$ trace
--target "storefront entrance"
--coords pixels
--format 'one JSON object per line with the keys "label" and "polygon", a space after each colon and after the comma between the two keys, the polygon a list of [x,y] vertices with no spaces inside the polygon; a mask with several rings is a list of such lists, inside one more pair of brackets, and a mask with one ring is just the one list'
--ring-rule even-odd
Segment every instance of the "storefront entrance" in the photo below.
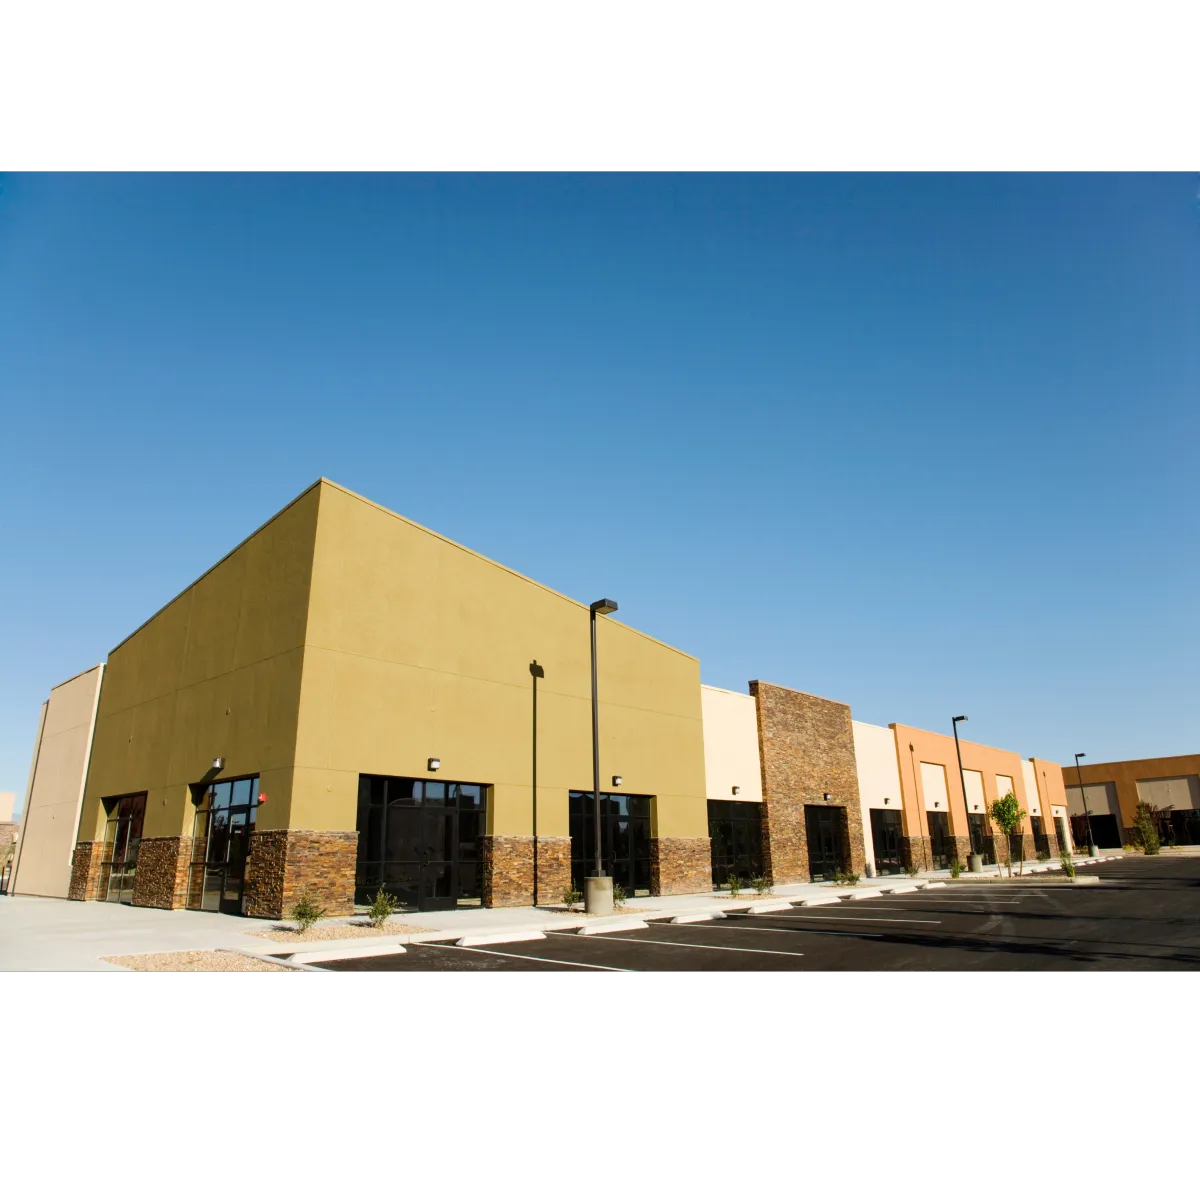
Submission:
{"label": "storefront entrance", "polygon": [[956,844],[950,834],[948,817],[948,813],[928,810],[926,814],[930,836],[932,865],[934,869],[946,869],[957,856]]}
{"label": "storefront entrance", "polygon": [[996,857],[994,838],[988,831],[987,818],[982,814],[969,813],[968,821],[971,849],[972,853],[981,855],[983,863],[987,865],[993,865],[997,862]]}
{"label": "storefront entrance", "polygon": [[806,831],[810,876],[814,883],[831,879],[846,869],[847,857],[843,827],[845,823],[845,809],[839,806],[825,805],[805,805]]}
{"label": "storefront entrance", "polygon": [[251,836],[254,830],[259,788],[258,776],[193,787],[193,801],[197,806],[193,824],[192,860],[189,869],[187,908],[242,916],[245,872]]}
{"label": "storefront entrance", "polygon": [[98,894],[104,900],[117,903],[131,903],[132,899],[139,847],[142,836],[146,797],[145,793],[104,800],[107,817],[102,855]]}
{"label": "storefront entrance", "polygon": [[876,874],[881,875],[902,874],[906,865],[903,860],[902,843],[903,834],[901,813],[897,811],[878,809],[870,809],[872,842]]}
{"label": "storefront entrance", "polygon": [[737,875],[744,884],[763,875],[762,834],[761,824],[762,804],[754,802],[709,800],[707,804],[712,867],[713,888],[725,887],[731,875]]}
{"label": "storefront entrance", "polygon": [[[605,870],[627,895],[650,895],[651,796],[623,795],[601,793],[601,859]],[[571,837],[572,879],[574,887],[583,892],[585,878],[595,871],[595,811],[592,793],[571,791],[569,795],[569,828]]]}
{"label": "storefront entrance", "polygon": [[355,904],[369,905],[381,887],[404,907],[427,911],[451,910],[461,905],[481,902],[481,846],[485,831],[487,786],[482,784],[361,775],[359,784],[358,827],[359,836]]}

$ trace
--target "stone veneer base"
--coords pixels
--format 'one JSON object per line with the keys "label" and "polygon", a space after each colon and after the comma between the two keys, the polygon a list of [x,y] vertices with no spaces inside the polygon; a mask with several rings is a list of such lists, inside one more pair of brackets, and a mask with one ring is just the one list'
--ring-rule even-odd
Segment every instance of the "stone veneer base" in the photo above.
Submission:
{"label": "stone veneer base", "polygon": [[651,839],[651,894],[658,896],[712,892],[712,877],[711,838],[683,838],[659,837]]}
{"label": "stone veneer base", "polygon": [[189,868],[192,850],[192,837],[171,837],[143,838],[139,846],[132,901],[133,906],[167,909],[186,908]]}
{"label": "stone veneer base", "polygon": [[284,918],[296,902],[306,893],[332,917],[353,914],[358,838],[358,833],[351,831],[288,830],[257,831],[251,835],[244,891],[244,911],[247,916],[272,919]]}
{"label": "stone veneer base", "polygon": [[94,901],[98,899],[98,892],[103,845],[103,841],[81,841],[76,844],[72,860],[72,869],[68,895],[69,899],[79,901]]}
{"label": "stone veneer base", "polygon": [[483,907],[509,907],[560,903],[570,883],[571,841],[570,837],[538,837],[537,842],[536,896],[534,874],[534,838],[522,835],[491,835],[483,838],[481,848],[481,902]]}

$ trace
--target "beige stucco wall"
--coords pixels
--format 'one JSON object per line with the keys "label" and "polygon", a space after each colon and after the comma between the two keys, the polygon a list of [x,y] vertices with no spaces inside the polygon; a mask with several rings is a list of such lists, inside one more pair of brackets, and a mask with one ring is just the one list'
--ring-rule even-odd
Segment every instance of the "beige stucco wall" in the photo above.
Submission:
{"label": "beige stucco wall", "polygon": [[144,837],[191,835],[194,812],[189,785],[203,780],[215,756],[225,757],[224,778],[259,773],[270,802],[285,807],[291,784],[308,596],[319,492],[315,485],[231,552],[110,653],[103,683],[79,835],[82,840],[101,837],[104,821],[102,798],[147,791]]}
{"label": "beige stucco wall", "polygon": [[[440,757],[439,778],[492,785],[487,832],[509,835],[530,833],[532,740],[530,660],[536,659],[546,672],[539,684],[538,832],[550,836],[568,834],[568,790],[591,788],[589,608],[325,480],[321,482],[291,804],[260,813],[260,828],[356,829],[359,772],[428,778],[427,759]],[[707,837],[702,716],[698,660],[608,617],[599,617],[598,642],[602,789],[611,790],[611,776],[622,775],[624,792],[652,795],[656,836]]]}
{"label": "beige stucco wall", "polygon": [[[746,693],[740,693],[704,685],[701,689],[703,725],[706,793],[707,799],[762,803],[762,786],[755,698]],[[735,786],[740,790],[736,796],[732,793]]]}
{"label": "beige stucco wall", "polygon": [[96,666],[53,688],[42,707],[22,820],[21,835],[14,868],[12,889],[14,893],[66,898],[73,854],[104,667]]}
{"label": "beige stucco wall", "polygon": [[[896,752],[895,736],[892,729],[852,720],[852,727],[864,841],[865,860],[874,868],[875,862],[870,809],[875,808],[903,813],[903,803]],[[912,834],[923,830],[905,831]]]}
{"label": "beige stucco wall", "polygon": [[12,822],[15,806],[15,793],[11,792],[0,792],[0,823],[7,823]]}
{"label": "beige stucco wall", "polygon": [[1034,764],[1031,760],[1022,760],[1021,765],[1022,778],[1030,816],[1043,816]]}

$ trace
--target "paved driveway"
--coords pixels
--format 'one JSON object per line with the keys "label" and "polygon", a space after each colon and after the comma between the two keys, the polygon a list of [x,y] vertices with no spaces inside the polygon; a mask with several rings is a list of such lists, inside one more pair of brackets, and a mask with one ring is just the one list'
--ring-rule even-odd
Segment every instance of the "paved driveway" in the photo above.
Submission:
{"label": "paved driveway", "polygon": [[1200,897],[1200,859],[1130,858],[1079,870],[1082,875],[1098,875],[1103,882],[1087,887],[1011,887],[1001,884],[962,884],[931,891],[758,916],[740,915],[686,926],[652,921],[646,929],[587,936],[553,932],[544,939],[468,949],[445,944],[409,946],[407,954],[324,962],[321,966],[336,971],[471,971],[546,970],[606,971],[1071,970],[1194,970],[1200,967],[1200,924],[1195,918]]}

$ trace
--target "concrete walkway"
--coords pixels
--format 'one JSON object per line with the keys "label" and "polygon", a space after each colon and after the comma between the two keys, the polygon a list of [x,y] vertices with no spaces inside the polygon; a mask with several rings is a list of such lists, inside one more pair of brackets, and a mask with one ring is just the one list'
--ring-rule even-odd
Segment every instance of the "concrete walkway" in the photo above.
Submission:
{"label": "concrete walkway", "polygon": [[[87,903],[19,896],[0,896],[0,970],[124,970],[103,960],[106,956],[185,950],[226,949],[266,953],[324,951],[339,945],[361,950],[373,945],[399,944],[431,938],[488,933],[578,928],[586,919],[581,912],[567,913],[561,906],[498,908],[463,907],[451,912],[399,913],[394,921],[426,931],[419,934],[384,933],[377,937],[286,944],[252,936],[254,931],[269,928],[279,922],[181,910],[172,911],[103,903]],[[724,910],[777,900],[794,903],[875,894],[885,888],[919,886],[947,881],[950,872],[942,870],[911,877],[900,875],[861,879],[856,887],[813,883],[778,886],[768,897],[746,890],[735,900],[726,891],[662,897],[633,897],[618,918],[683,916],[706,910]],[[1056,858],[1046,863],[1025,863],[1026,875],[1034,867],[1056,869],[1060,864]],[[1076,865],[1122,857],[1117,851],[1093,859],[1075,858]],[[1007,873],[989,866],[983,875],[993,877]],[[320,924],[343,923],[345,918]]]}

